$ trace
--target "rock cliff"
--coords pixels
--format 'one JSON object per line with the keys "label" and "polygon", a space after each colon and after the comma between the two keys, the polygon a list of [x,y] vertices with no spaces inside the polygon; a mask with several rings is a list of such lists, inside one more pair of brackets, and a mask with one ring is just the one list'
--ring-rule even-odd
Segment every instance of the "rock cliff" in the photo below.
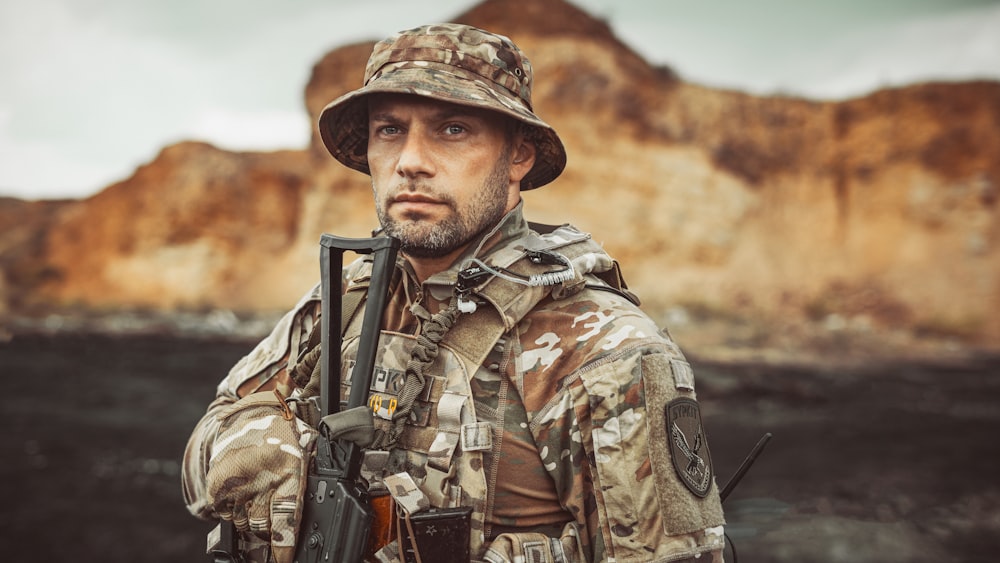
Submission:
{"label": "rock cliff", "polygon": [[[667,68],[651,66],[612,33],[607,25],[562,0],[488,0],[454,19],[506,34],[525,50],[536,68],[535,109],[560,132],[569,153],[568,170],[552,185],[525,195],[528,218],[549,223],[571,222],[593,233],[623,265],[627,280],[656,316],[678,307],[708,315],[777,320],[814,319],[881,329],[916,329],[986,345],[1000,343],[1000,193],[1000,82],[916,84],[841,102],[824,102],[786,97],[760,97],[688,83]],[[174,144],[126,179],[85,200],[60,202],[0,201],[0,295],[4,308],[47,307],[279,310],[291,305],[317,278],[317,241],[322,232],[364,237],[375,224],[367,177],[342,167],[326,154],[314,132],[311,147],[272,153],[235,153],[196,143]],[[359,85],[371,42],[336,49],[315,63],[304,103],[313,121],[327,101]]]}

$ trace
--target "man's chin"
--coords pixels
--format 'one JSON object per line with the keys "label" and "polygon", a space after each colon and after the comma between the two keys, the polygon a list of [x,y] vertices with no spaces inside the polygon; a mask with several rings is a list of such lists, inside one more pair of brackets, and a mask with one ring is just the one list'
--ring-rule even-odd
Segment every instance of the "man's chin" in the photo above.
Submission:
{"label": "man's chin", "polygon": [[400,238],[402,252],[409,256],[416,258],[429,259],[443,258],[466,246],[470,242],[470,238],[460,236],[456,233],[448,231],[442,228],[436,228],[434,233],[424,233],[425,236]]}
{"label": "man's chin", "polygon": [[442,258],[450,254],[455,249],[450,249],[422,246],[413,246],[405,244],[401,244],[401,249],[404,254],[410,257],[420,259],[433,259]]}
{"label": "man's chin", "polygon": [[398,238],[401,242],[401,251],[407,255],[416,258],[438,258],[446,256],[457,247],[441,235],[442,228],[437,225],[430,225],[424,222],[404,222],[395,223],[385,229],[385,233]]}

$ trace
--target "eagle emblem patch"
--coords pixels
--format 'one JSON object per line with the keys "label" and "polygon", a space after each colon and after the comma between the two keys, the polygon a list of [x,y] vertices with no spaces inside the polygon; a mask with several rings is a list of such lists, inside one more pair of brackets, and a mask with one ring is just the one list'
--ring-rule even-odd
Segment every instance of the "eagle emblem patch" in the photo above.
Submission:
{"label": "eagle emblem patch", "polygon": [[665,406],[666,429],[673,464],[682,483],[695,495],[702,498],[707,495],[712,483],[713,469],[709,450],[702,422],[698,403],[691,398],[682,397],[673,400]]}

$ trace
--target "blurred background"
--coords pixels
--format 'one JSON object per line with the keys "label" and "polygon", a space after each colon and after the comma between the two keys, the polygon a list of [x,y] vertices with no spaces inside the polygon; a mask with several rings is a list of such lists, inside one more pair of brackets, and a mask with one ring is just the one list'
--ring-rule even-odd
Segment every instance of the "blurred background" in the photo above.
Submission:
{"label": "blurred background", "polygon": [[529,0],[346,3],[341,1],[169,3],[39,0],[28,5],[0,4],[0,331],[0,376],[4,380],[0,551],[17,560],[187,561],[200,559],[208,524],[186,514],[179,494],[179,458],[185,442],[225,373],[315,281],[320,233],[365,237],[375,224],[367,177],[339,166],[321,147],[312,124],[325,103],[359,85],[373,39],[430,21],[461,21],[508,35],[527,53],[535,69],[534,109],[558,130],[569,152],[569,168],[554,184],[524,195],[529,220],[572,223],[592,233],[622,264],[625,278],[651,315],[671,331],[694,364],[720,485],[765,431],[776,437],[726,505],[730,535],[741,561],[993,561],[1000,545],[999,445],[1000,295],[1000,2],[911,0],[856,2]]}
{"label": "blurred background", "polygon": [[[313,64],[330,49],[361,40],[377,39],[420,22],[447,20],[474,5],[470,0],[433,0],[417,4],[400,0],[297,0],[290,6],[272,0],[141,2],[118,0],[39,0],[29,3],[4,2],[0,7],[0,150],[0,194],[31,199],[88,196],[131,174],[136,167],[152,159],[162,147],[183,140],[202,140],[230,150],[268,150],[305,147],[311,125],[302,108],[302,94]],[[577,0],[574,4],[611,24],[615,33],[653,65],[669,65],[686,80],[763,95],[783,93],[824,100],[843,99],[868,94],[877,89],[927,80],[1000,78],[1000,4],[994,0],[885,0],[875,3],[863,1],[721,0],[709,4],[679,0]]]}

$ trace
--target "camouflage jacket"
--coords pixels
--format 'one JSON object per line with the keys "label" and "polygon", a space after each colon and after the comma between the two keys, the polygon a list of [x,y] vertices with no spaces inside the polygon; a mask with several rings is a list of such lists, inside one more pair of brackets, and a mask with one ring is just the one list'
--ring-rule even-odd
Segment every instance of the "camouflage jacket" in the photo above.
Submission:
{"label": "camouflage jacket", "polygon": [[[527,227],[518,208],[449,269],[419,283],[405,260],[400,261],[384,323],[370,405],[387,418],[407,360],[424,323],[452,303],[459,273],[477,259],[508,275],[489,275],[463,296],[476,310],[463,315],[443,340],[439,356],[429,370],[428,392],[413,406],[416,413],[392,452],[371,452],[367,475],[373,479],[402,471],[412,475],[438,506],[473,506],[472,559],[503,561],[524,557],[528,561],[672,561],[708,554],[721,561],[723,516],[697,407],[691,368],[673,341],[620,290],[616,264],[586,235],[567,225],[543,236]],[[193,436],[186,455],[184,480],[189,509],[197,515],[212,516],[199,487],[201,455],[211,445],[212,413],[252,391],[273,386],[294,396],[286,375],[300,355],[318,313],[318,292],[313,291],[296,306],[258,347],[233,368]],[[348,292],[365,282],[367,271],[363,261],[344,269]],[[345,331],[345,361],[353,357],[361,314]],[[557,254],[573,265],[571,275],[543,277],[565,267],[561,261],[529,258]],[[525,284],[533,273],[538,285]],[[489,343],[475,342],[489,334]]]}

